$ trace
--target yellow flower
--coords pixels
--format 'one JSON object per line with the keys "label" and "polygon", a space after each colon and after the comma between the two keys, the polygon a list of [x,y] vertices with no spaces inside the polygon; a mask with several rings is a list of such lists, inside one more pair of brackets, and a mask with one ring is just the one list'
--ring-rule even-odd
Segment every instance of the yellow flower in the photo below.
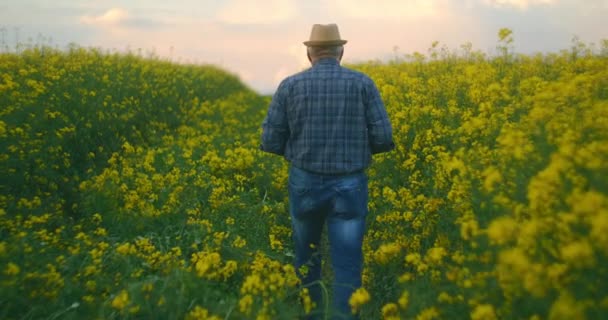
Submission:
{"label": "yellow flower", "polygon": [[221,231],[223,232],[214,232],[213,236],[214,238],[214,243],[219,246],[221,245],[224,240],[224,239],[228,238],[229,235],[228,232]]}
{"label": "yellow flower", "polygon": [[208,310],[197,305],[197,306],[188,313],[185,318],[187,320],[220,320],[221,318],[217,316],[211,315]]}
{"label": "yellow flower", "polygon": [[493,306],[489,304],[480,304],[482,305],[477,305],[473,311],[471,313],[471,320],[496,320],[497,318],[495,311]]}
{"label": "yellow flower", "polygon": [[95,230],[94,234],[100,236],[106,236],[107,234],[107,230],[105,228],[99,227]]}
{"label": "yellow flower", "polygon": [[228,260],[225,264],[221,271],[222,276],[225,280],[226,279],[230,277],[236,272],[237,268],[237,262],[234,260]]}
{"label": "yellow flower", "polygon": [[305,314],[309,314],[315,306],[315,304],[310,297],[308,288],[303,288],[300,292],[300,298],[302,302],[305,312]]}
{"label": "yellow flower", "polygon": [[523,251],[515,248],[516,249],[510,249],[502,251],[499,255],[499,259],[500,263],[508,267],[509,270],[506,271],[520,274],[525,272],[529,266],[529,262],[527,257]]}
{"label": "yellow flower", "polygon": [[125,255],[132,254],[136,253],[136,249],[135,246],[134,246],[127,242],[127,243],[122,244],[120,245],[116,248],[116,252],[122,255]]}
{"label": "yellow flower", "polygon": [[487,192],[492,192],[496,189],[496,185],[502,182],[502,176],[500,172],[497,168],[493,167],[488,167],[490,168],[485,169],[483,173],[485,177],[483,184],[483,189]]}
{"label": "yellow flower", "polygon": [[154,287],[153,283],[145,283],[142,287],[142,291],[145,292],[150,292],[152,291]]}
{"label": "yellow flower", "polygon": [[216,279],[219,275],[218,270],[221,265],[221,255],[217,252],[209,252],[204,251],[193,254],[191,260],[193,263],[194,269],[199,277],[203,277],[209,279]]}
{"label": "yellow flower", "polygon": [[135,314],[139,312],[140,310],[140,306],[138,305],[134,306],[133,306],[129,308],[129,313],[131,314]]}
{"label": "yellow flower", "polygon": [[235,248],[241,248],[245,246],[247,242],[246,241],[246,240],[237,235],[237,237],[233,240],[232,245]]}
{"label": "yellow flower", "polygon": [[401,275],[398,280],[401,283],[410,281],[415,278],[413,274],[408,272]]}
{"label": "yellow flower", "polygon": [[385,201],[392,203],[397,203],[396,201],[397,197],[397,193],[388,186],[385,186],[382,190],[382,198],[386,200]]}
{"label": "yellow flower", "polygon": [[97,223],[97,224],[101,223],[103,219],[102,218],[101,214],[97,213],[96,213],[94,214],[93,214],[92,218],[93,222]]}
{"label": "yellow flower", "polygon": [[582,319],[586,319],[585,314],[585,308],[584,304],[578,302],[568,293],[562,293],[556,301],[552,305],[550,310],[548,319],[553,320],[559,320]]}
{"label": "yellow flower", "polygon": [[366,289],[364,288],[358,288],[351,296],[349,300],[349,304],[351,308],[353,314],[356,314],[363,305],[370,301],[370,296]]}
{"label": "yellow flower", "polygon": [[253,302],[253,298],[251,294],[248,294],[244,296],[239,300],[239,311],[244,314],[248,315],[251,313],[251,309]]}
{"label": "yellow flower", "polygon": [[447,255],[447,251],[442,247],[433,247],[427,251],[426,257],[426,261],[430,263],[432,263],[436,265],[440,265],[442,263],[443,257]]}
{"label": "yellow flower", "polygon": [[492,243],[503,244],[511,240],[516,237],[516,233],[518,228],[518,224],[513,218],[509,217],[501,217],[493,220],[490,224],[487,229],[487,234],[489,238]]}
{"label": "yellow flower", "polygon": [[440,314],[439,314],[438,310],[434,307],[430,307],[430,308],[425,309],[420,313],[417,315],[416,320],[424,320],[439,319]]}
{"label": "yellow flower", "polygon": [[4,121],[0,120],[0,137],[1,137],[5,136],[7,131],[6,128],[6,123]]}
{"label": "yellow flower", "polygon": [[604,254],[608,254],[608,210],[604,210],[597,213],[591,220],[591,230],[590,237],[594,240],[597,245],[597,247],[603,250]]}
{"label": "yellow flower", "polygon": [[130,301],[129,300],[129,296],[127,291],[126,290],[122,290],[119,294],[115,296],[111,303],[111,306],[116,309],[120,310],[124,310],[128,305]]}
{"label": "yellow flower", "polygon": [[406,255],[405,259],[406,263],[408,263],[414,265],[414,266],[420,263],[421,263],[421,259],[420,254],[416,253],[410,253]]}
{"label": "yellow flower", "polygon": [[445,291],[440,293],[437,299],[438,302],[443,303],[451,303],[453,302],[453,298],[446,292]]}
{"label": "yellow flower", "polygon": [[401,246],[397,243],[391,242],[393,243],[383,244],[374,252],[374,257],[375,261],[382,265],[386,264],[398,255],[401,251]]}
{"label": "yellow flower", "polygon": [[528,154],[534,150],[534,147],[527,134],[520,130],[513,128],[508,128],[506,125],[501,131],[499,136],[496,140],[501,147],[502,150],[509,150],[509,155],[513,158],[517,160],[521,160],[525,159]]}
{"label": "yellow flower", "polygon": [[458,264],[462,265],[465,261],[465,257],[463,253],[461,251],[457,251],[453,253],[451,257],[452,261],[453,261]]}
{"label": "yellow flower", "polygon": [[281,241],[274,235],[276,234],[269,234],[269,241],[272,249],[275,250],[281,250],[283,249],[283,245]]}
{"label": "yellow flower", "polygon": [[564,261],[569,264],[576,267],[580,267],[593,266],[595,263],[595,259],[593,249],[588,241],[580,240],[567,244],[561,248],[561,256]]}
{"label": "yellow flower", "polygon": [[7,266],[4,272],[7,275],[12,276],[16,275],[20,273],[20,270],[19,266],[14,263],[10,262]]}
{"label": "yellow flower", "polygon": [[399,307],[403,310],[404,310],[408,307],[409,301],[409,292],[407,291],[403,291],[398,301]]}
{"label": "yellow flower", "polygon": [[538,233],[541,231],[544,224],[537,219],[531,219],[520,224],[517,231],[514,231],[515,237],[517,241],[518,246],[522,248],[532,248],[536,246]]}
{"label": "yellow flower", "polygon": [[381,311],[382,313],[383,318],[386,318],[384,319],[398,315],[398,311],[399,309],[396,303],[388,303],[383,306]]}
{"label": "yellow flower", "polygon": [[473,218],[470,219],[462,222],[460,230],[461,236],[463,240],[468,240],[477,235],[479,230],[479,226],[477,221]]}
{"label": "yellow flower", "polygon": [[127,153],[131,153],[135,152],[135,148],[127,141],[125,141],[122,147],[126,154]]}
{"label": "yellow flower", "polygon": [[84,275],[87,276],[98,274],[101,271],[94,265],[89,265],[84,268]]}
{"label": "yellow flower", "polygon": [[97,283],[93,280],[87,280],[85,284],[85,288],[89,291],[95,291],[97,287]]}

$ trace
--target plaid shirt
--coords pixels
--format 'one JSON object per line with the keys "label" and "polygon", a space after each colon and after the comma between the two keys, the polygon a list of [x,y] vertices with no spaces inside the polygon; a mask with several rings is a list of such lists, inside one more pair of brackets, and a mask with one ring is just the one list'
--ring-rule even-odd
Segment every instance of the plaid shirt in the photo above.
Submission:
{"label": "plaid shirt", "polygon": [[371,164],[371,154],[391,151],[394,147],[391,124],[377,88],[369,77],[361,73],[341,67],[336,59],[319,59],[310,69],[287,78],[281,82],[270,104],[267,115],[262,125],[263,132],[261,150],[284,156],[294,166],[313,173],[336,175],[364,170]]}

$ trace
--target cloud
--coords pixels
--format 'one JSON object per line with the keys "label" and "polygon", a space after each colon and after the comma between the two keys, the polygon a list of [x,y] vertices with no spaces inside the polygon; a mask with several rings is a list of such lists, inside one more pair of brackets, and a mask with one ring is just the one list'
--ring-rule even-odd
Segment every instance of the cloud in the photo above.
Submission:
{"label": "cloud", "polygon": [[270,24],[286,22],[295,17],[297,13],[297,9],[296,2],[292,0],[267,0],[263,1],[251,0],[233,0],[221,8],[217,13],[216,18],[221,22],[229,24]]}
{"label": "cloud", "polygon": [[364,19],[379,19],[383,20],[388,19],[406,19],[430,17],[435,16],[439,14],[439,1],[435,0],[411,0],[407,1],[399,0],[386,0],[382,1],[372,0],[338,0],[331,6],[335,13],[351,18]]}
{"label": "cloud", "polygon": [[547,5],[552,4],[556,2],[556,0],[483,0],[483,3],[495,7],[514,7],[519,9],[524,10],[531,6],[538,5]]}
{"label": "cloud", "polygon": [[129,14],[126,10],[119,8],[113,8],[108,10],[104,13],[100,15],[96,16],[86,15],[81,17],[80,21],[85,24],[92,25],[116,25],[121,23],[125,21],[129,18]]}
{"label": "cloud", "polygon": [[85,15],[80,17],[80,22],[87,25],[106,27],[132,27],[147,28],[160,26],[164,24],[162,21],[132,16],[127,10],[120,8],[112,8],[99,15]]}

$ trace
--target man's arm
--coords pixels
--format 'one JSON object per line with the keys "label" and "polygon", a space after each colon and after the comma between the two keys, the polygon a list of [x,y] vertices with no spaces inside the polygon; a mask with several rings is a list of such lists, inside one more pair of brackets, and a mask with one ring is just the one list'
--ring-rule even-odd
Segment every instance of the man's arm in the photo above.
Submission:
{"label": "man's arm", "polygon": [[367,89],[367,103],[366,114],[367,120],[368,136],[370,143],[370,147],[372,154],[374,154],[391,151],[395,148],[392,133],[392,128],[385,107],[378,90],[374,83],[370,80]]}
{"label": "man's arm", "polygon": [[284,82],[279,85],[279,86],[273,97],[269,107],[267,115],[262,124],[262,142],[260,149],[263,151],[280,155],[284,155],[286,143],[289,137],[289,129],[286,112],[286,95]]}

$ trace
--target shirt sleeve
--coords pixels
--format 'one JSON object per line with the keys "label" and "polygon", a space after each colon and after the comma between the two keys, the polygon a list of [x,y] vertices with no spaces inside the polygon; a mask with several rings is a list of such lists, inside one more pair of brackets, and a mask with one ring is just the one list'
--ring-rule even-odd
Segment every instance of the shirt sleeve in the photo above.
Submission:
{"label": "shirt sleeve", "polygon": [[290,134],[286,112],[286,89],[285,82],[281,82],[270,103],[267,115],[262,124],[262,142],[260,148],[263,151],[279,155],[284,155],[286,143]]}
{"label": "shirt sleeve", "polygon": [[392,127],[382,99],[376,86],[370,78],[366,93],[366,100],[367,104],[366,109],[366,115],[369,143],[370,141],[370,149],[373,155],[374,154],[391,151],[395,148],[392,133]]}

